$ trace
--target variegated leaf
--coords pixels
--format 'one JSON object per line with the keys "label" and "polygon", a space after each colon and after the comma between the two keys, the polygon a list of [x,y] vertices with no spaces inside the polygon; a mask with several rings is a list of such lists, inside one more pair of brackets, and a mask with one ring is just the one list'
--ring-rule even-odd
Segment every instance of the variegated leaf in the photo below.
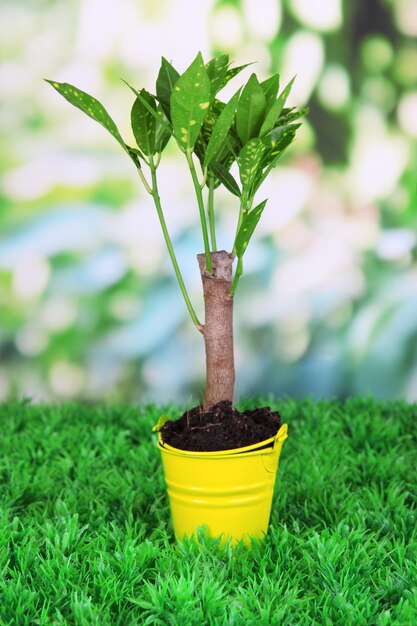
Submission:
{"label": "variegated leaf", "polygon": [[171,121],[170,100],[172,91],[180,75],[174,67],[162,56],[161,65],[156,82],[156,92],[157,98],[168,120]]}
{"label": "variegated leaf", "polygon": [[[162,108],[160,104],[157,109],[157,114],[161,117],[156,122],[156,127],[155,146],[156,152],[161,153],[164,149],[169,141],[171,137],[171,132],[167,131],[165,126],[158,121],[165,117]],[[166,117],[165,120],[166,123]]]}
{"label": "variegated leaf", "polygon": [[145,108],[154,118],[158,124],[162,125],[165,130],[171,135],[173,135],[173,131],[162,109],[159,106],[156,110],[150,105],[146,99],[142,97],[141,93],[137,90],[125,80],[121,79],[129,88],[136,96],[142,103]]}
{"label": "variegated leaf", "polygon": [[211,93],[213,99],[216,94],[220,89],[224,81],[229,63],[229,54],[225,54],[218,57],[211,59],[206,65],[206,70],[211,82]]}
{"label": "variegated leaf", "polygon": [[[268,136],[270,139],[268,146],[262,161],[262,166],[263,168],[267,166],[274,167],[284,150],[291,144],[295,137],[296,131],[300,124],[292,124],[294,125],[289,125],[280,129],[275,129]],[[265,137],[261,140],[264,141]]]}
{"label": "variegated leaf", "polygon": [[202,167],[204,168],[204,161],[208,144],[209,142],[215,125],[221,112],[225,105],[216,99],[210,108],[204,121],[194,147],[194,151],[200,161]]}
{"label": "variegated leaf", "polygon": [[[309,107],[304,107],[300,109],[293,108],[289,109],[283,110],[276,122],[276,126],[280,126],[291,123],[296,120],[305,115],[309,113]],[[286,111],[286,113],[283,112]]]}
{"label": "variegated leaf", "polygon": [[227,71],[219,90],[221,89],[231,80],[238,74],[247,67],[248,67],[253,64],[253,62],[251,63],[246,64],[233,68],[229,68]]}
{"label": "variegated leaf", "polygon": [[295,77],[287,84],[287,85],[281,93],[277,100],[273,104],[266,116],[262,124],[259,135],[262,137],[271,131],[274,127],[283,109],[286,100],[291,90]]}
{"label": "variegated leaf", "polygon": [[223,164],[219,163],[213,160],[210,164],[210,169],[221,182],[230,192],[239,197],[241,196],[241,191],[237,183],[233,177],[228,170],[228,167]]}
{"label": "variegated leaf", "polygon": [[144,88],[139,92],[142,99],[136,98],[131,111],[131,124],[133,133],[138,146],[145,155],[150,156],[155,153],[156,125],[156,119],[143,104],[144,99],[156,113],[156,103],[154,98]]}
{"label": "variegated leaf", "polygon": [[249,141],[242,149],[238,158],[239,172],[243,188],[249,197],[252,195],[252,190],[253,184],[257,177],[261,169],[261,165],[263,157],[266,151],[266,147],[260,139],[254,138]]}
{"label": "variegated leaf", "polygon": [[263,211],[267,202],[267,198],[249,212],[244,214],[236,239],[235,244],[236,253],[239,258],[242,258],[247,248],[249,242],[259,221]]}
{"label": "variegated leaf", "polygon": [[99,123],[108,130],[124,149],[127,150],[125,143],[120,134],[116,125],[102,104],[92,96],[68,83],[61,83],[50,80],[45,80],[50,84],[68,101],[73,105],[78,108],[90,117]]}
{"label": "variegated leaf", "polygon": [[204,65],[201,53],[199,53],[196,58],[186,71],[178,78],[171,95],[170,106],[174,133],[180,148],[184,151],[192,150],[196,141],[210,105],[211,87],[211,83]]}
{"label": "variegated leaf", "polygon": [[236,113],[236,125],[239,136],[244,144],[254,137],[258,137],[259,132],[264,118],[266,105],[266,98],[263,90],[255,74],[252,74],[245,86],[241,94]]}
{"label": "variegated leaf", "polygon": [[285,140],[285,137],[289,135],[290,132],[295,131],[301,126],[301,122],[297,124],[286,124],[282,126],[278,126],[273,129],[265,136],[261,140],[263,144],[269,148],[274,148],[283,140]]}
{"label": "variegated leaf", "polygon": [[277,97],[279,86],[280,79],[279,74],[274,74],[274,75],[262,82],[260,84],[264,92],[266,100],[266,111],[269,111],[271,107],[275,101]]}
{"label": "variegated leaf", "polygon": [[229,132],[229,130],[233,122],[238,101],[240,92],[240,88],[224,107],[217,120],[214,127],[208,144],[204,161],[204,165],[207,166],[212,160],[216,158],[221,150]]}

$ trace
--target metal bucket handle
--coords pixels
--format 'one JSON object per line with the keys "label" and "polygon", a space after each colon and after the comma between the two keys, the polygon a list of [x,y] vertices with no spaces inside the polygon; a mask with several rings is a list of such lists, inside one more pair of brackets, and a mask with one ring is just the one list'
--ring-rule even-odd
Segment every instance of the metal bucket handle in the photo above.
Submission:
{"label": "metal bucket handle", "polygon": [[288,424],[283,424],[275,437],[272,448],[268,451],[262,454],[262,459],[265,469],[270,473],[276,473],[278,468],[279,459],[281,451],[282,445],[285,440],[288,436]]}

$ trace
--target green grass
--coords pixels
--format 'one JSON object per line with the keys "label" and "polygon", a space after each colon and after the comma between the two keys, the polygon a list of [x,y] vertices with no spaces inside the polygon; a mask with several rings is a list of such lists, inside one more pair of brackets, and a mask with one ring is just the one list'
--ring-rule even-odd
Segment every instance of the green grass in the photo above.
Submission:
{"label": "green grass", "polygon": [[[215,541],[177,545],[173,538],[159,454],[149,429],[160,413],[156,407],[131,407],[39,406],[22,403],[0,406],[0,626],[114,625],[127,626],[141,624],[202,625],[339,624],[344,626],[417,624],[416,515],[417,454],[416,437],[417,406],[354,399],[345,403],[284,401],[278,404],[289,426],[289,437],[283,448],[268,538],[251,550],[219,546]],[[180,414],[171,406],[170,415]]]}

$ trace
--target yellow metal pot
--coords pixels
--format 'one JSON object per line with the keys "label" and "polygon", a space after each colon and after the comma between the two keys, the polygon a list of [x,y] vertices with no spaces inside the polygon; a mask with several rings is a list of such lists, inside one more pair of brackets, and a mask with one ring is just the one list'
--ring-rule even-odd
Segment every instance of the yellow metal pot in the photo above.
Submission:
{"label": "yellow metal pot", "polygon": [[266,534],[269,521],[276,474],[282,445],[287,436],[287,425],[284,423],[275,437],[247,447],[217,452],[193,452],[180,450],[163,443],[160,433],[158,446],[161,452],[175,534],[178,539],[196,534],[197,527],[205,525],[208,536],[214,537],[231,538],[234,543],[241,540],[250,544],[250,537],[261,539]]}

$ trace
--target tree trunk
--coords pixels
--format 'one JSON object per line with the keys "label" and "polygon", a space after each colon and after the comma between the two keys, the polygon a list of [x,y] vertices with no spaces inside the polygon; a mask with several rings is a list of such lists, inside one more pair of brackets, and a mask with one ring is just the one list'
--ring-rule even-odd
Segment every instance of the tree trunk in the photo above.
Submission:
{"label": "tree trunk", "polygon": [[204,410],[208,410],[213,405],[223,400],[233,401],[234,385],[235,379],[233,341],[233,299],[230,295],[232,280],[232,270],[233,256],[225,251],[211,252],[213,270],[211,274],[206,270],[205,254],[199,254],[198,259],[203,286],[205,307],[205,322],[203,330],[206,354],[206,385],[204,401]]}

